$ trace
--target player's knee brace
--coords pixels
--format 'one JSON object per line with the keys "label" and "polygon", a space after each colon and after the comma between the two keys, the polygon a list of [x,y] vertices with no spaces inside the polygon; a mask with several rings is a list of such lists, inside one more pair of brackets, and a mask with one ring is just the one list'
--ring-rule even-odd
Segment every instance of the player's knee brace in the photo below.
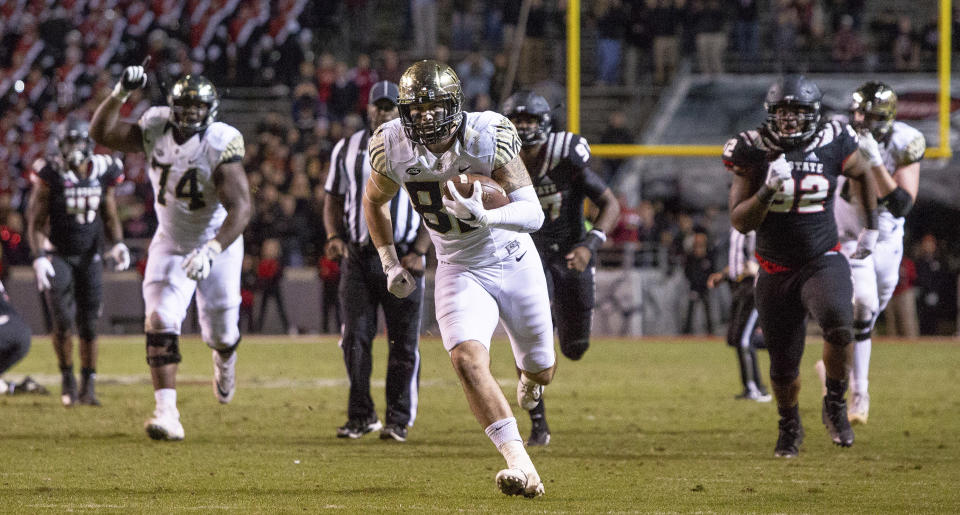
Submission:
{"label": "player's knee brace", "polygon": [[850,327],[840,327],[829,329],[824,331],[824,338],[827,343],[842,348],[850,344],[853,340],[853,333]]}
{"label": "player's knee brace", "polygon": [[799,367],[785,368],[787,367],[781,368],[771,364],[770,373],[770,379],[773,384],[778,385],[786,385],[792,383],[799,375]]}
{"label": "player's knee brace", "polygon": [[218,352],[223,358],[229,358],[230,355],[233,354],[241,343],[242,337],[238,337],[238,338],[233,345],[224,345],[216,346],[208,344],[208,346],[212,348]]}
{"label": "player's knee brace", "polygon": [[147,333],[146,338],[146,348],[147,354],[146,361],[150,367],[160,367],[165,365],[178,363],[182,360],[179,350],[178,339],[178,335],[174,334]]}
{"label": "player's knee brace", "polygon": [[562,354],[569,359],[576,361],[581,359],[589,347],[589,338],[581,338],[570,341],[560,340],[560,346]]}
{"label": "player's knee brace", "polygon": [[853,327],[853,339],[858,342],[870,339],[872,334],[872,320],[867,320],[863,321],[859,320],[854,322]]}

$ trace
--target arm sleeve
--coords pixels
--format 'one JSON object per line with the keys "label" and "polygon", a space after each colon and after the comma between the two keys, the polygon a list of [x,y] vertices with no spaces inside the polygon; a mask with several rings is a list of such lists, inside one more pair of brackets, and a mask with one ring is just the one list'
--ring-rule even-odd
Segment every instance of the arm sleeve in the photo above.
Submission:
{"label": "arm sleeve", "polygon": [[582,170],[582,179],[585,192],[588,198],[596,204],[608,187],[597,174],[588,167],[584,166]]}
{"label": "arm sleeve", "polygon": [[488,226],[501,228],[518,232],[529,233],[535,232],[542,226],[544,219],[544,214],[534,189],[532,185],[528,185],[511,192],[508,196],[512,202],[499,208],[488,210],[487,214],[488,220]]}

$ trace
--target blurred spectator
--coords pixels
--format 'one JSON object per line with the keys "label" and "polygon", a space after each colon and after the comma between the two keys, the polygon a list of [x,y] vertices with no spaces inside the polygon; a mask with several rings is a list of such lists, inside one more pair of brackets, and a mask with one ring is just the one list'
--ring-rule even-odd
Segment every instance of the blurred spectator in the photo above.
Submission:
{"label": "blurred spectator", "polygon": [[671,79],[677,68],[679,60],[679,38],[682,20],[682,10],[685,4],[685,0],[646,0],[649,8],[649,19],[653,37],[654,84],[662,85]]}
{"label": "blurred spectator", "polygon": [[401,66],[399,57],[396,51],[387,47],[379,52],[379,59],[378,74],[379,80],[388,80],[397,84],[404,70]]}
{"label": "blurred spectator", "polygon": [[701,73],[710,76],[723,73],[724,69],[723,60],[727,45],[726,10],[720,6],[720,0],[692,0],[690,14],[693,18],[692,25],[695,36],[696,52]]}
{"label": "blurred spectator", "polygon": [[322,312],[320,328],[321,333],[340,333],[341,319],[338,300],[338,292],[340,276],[339,262],[328,259],[325,255],[321,254],[318,260],[318,273],[321,285],[321,300]]}
{"label": "blurred spectator", "polygon": [[354,94],[356,98],[353,110],[358,113],[365,113],[366,109],[366,99],[369,95],[370,90],[373,84],[379,81],[377,71],[371,68],[371,60],[368,54],[359,54],[357,57],[357,63],[355,67],[349,71],[348,75],[355,88]]}
{"label": "blurred spectator", "polygon": [[[634,136],[627,126],[627,115],[622,111],[614,111],[609,116],[607,125],[602,134],[599,142],[602,144],[632,144],[634,141]],[[597,170],[604,182],[609,185],[615,182],[625,160],[617,158],[607,158],[602,160],[601,169]]]}
{"label": "blurred spectator", "polygon": [[791,0],[777,0],[774,8],[774,24],[773,30],[774,38],[774,51],[779,69],[789,68],[794,65],[796,58],[796,49],[800,23],[797,11]]}
{"label": "blurred spectator", "polygon": [[953,281],[948,280],[948,275],[938,249],[938,240],[933,234],[926,234],[921,238],[915,259],[917,295],[917,311],[920,335],[939,335],[939,320],[942,309],[940,305],[942,299],[946,297],[944,287],[952,287]]}
{"label": "blurred spectator", "polygon": [[246,331],[253,332],[257,329],[255,324],[254,313],[254,309],[255,293],[257,289],[257,273],[255,269],[255,257],[249,253],[244,255],[242,263],[241,278],[241,303],[239,313],[239,327],[243,327],[245,321],[246,323]]}
{"label": "blurred spectator", "polygon": [[596,18],[598,75],[597,80],[598,85],[619,84],[619,75],[621,64],[622,44],[627,31],[628,14],[619,0],[598,0],[594,5],[594,14]]}
{"label": "blurred spectator", "polygon": [[414,44],[413,50],[416,56],[423,59],[434,58],[437,44],[437,12],[438,8],[436,0],[410,0],[410,11]]}
{"label": "blurred spectator", "polygon": [[480,2],[472,0],[453,0],[451,12],[451,46],[454,51],[467,51],[477,49],[478,37],[481,23],[480,16],[480,11],[484,8]]}
{"label": "blurred spectator", "polygon": [[698,304],[702,306],[704,311],[707,331],[708,335],[713,333],[713,323],[710,302],[710,290],[708,286],[708,279],[714,268],[714,260],[713,249],[710,248],[707,233],[698,231],[694,233],[690,250],[685,259],[684,272],[690,287],[686,320],[683,334],[692,334],[695,311]]}
{"label": "blurred spectator", "polygon": [[912,28],[912,22],[910,16],[900,16],[897,22],[897,35],[893,45],[893,51],[894,67],[896,71],[914,71],[920,68],[920,46],[916,36]]}
{"label": "blurred spectator", "polygon": [[849,15],[844,15],[841,19],[839,27],[833,37],[832,51],[831,56],[834,62],[841,66],[848,67],[853,64],[860,63],[865,55],[865,45],[859,33],[854,27],[854,18]]}
{"label": "blurred spectator", "polygon": [[280,317],[284,333],[289,333],[291,329],[286,313],[282,292],[282,285],[284,270],[282,259],[280,241],[274,238],[264,240],[261,250],[261,257],[257,267],[257,274],[258,288],[261,294],[261,300],[257,325],[258,331],[263,329],[268,302],[273,299]]}
{"label": "blurred spectator", "polygon": [[917,279],[917,271],[913,261],[910,257],[904,256],[899,267],[899,281],[884,313],[886,320],[887,334],[910,338],[919,336],[916,297],[914,285]]}
{"label": "blurred spectator", "polygon": [[639,1],[627,2],[628,10],[628,25],[626,33],[626,47],[624,61],[624,81],[626,86],[631,87],[636,85],[639,73],[641,58],[645,69],[649,66],[648,56],[651,50],[652,42],[652,31],[649,20],[650,15],[644,2]]}
{"label": "blurred spectator", "polygon": [[477,98],[481,95],[489,95],[491,82],[495,70],[493,64],[479,52],[472,52],[467,55],[465,59],[456,66],[456,72],[461,81],[465,100],[465,110],[474,111]]}
{"label": "blurred spectator", "polygon": [[759,41],[760,37],[759,22],[759,12],[757,0],[735,0],[737,4],[736,7],[736,15],[734,24],[735,46],[741,60],[748,61],[755,59],[759,53]]}

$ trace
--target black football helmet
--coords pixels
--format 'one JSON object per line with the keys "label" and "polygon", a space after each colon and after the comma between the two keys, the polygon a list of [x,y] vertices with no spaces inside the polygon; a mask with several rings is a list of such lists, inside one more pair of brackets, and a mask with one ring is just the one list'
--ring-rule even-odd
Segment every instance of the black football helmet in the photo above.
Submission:
{"label": "black football helmet", "polygon": [[543,96],[530,91],[521,90],[515,93],[505,100],[501,112],[517,126],[516,120],[525,115],[536,118],[538,124],[532,128],[526,127],[522,129],[518,126],[517,130],[523,147],[534,146],[545,142],[552,128],[551,109],[549,104]]}
{"label": "black football helmet", "polygon": [[793,148],[805,143],[816,133],[820,122],[822,93],[817,85],[801,75],[788,75],[781,78],[769,87],[765,98],[764,107],[767,112],[766,131],[774,139],[774,143],[781,148]]}
{"label": "black football helmet", "polygon": [[[851,123],[857,131],[862,133],[868,131],[872,134],[877,141],[884,139],[889,133],[896,117],[897,107],[897,95],[890,87],[880,81],[871,81],[862,85],[852,94],[851,113]],[[863,115],[859,121],[857,114]]]}
{"label": "black football helmet", "polygon": [[[463,95],[460,81],[453,69],[447,65],[434,60],[423,60],[413,64],[401,76],[399,83],[398,111],[406,135],[414,142],[427,145],[442,142],[459,128],[462,113]],[[430,119],[426,120],[424,115],[430,115]]]}
{"label": "black football helmet", "polygon": [[70,118],[61,124],[58,128],[56,137],[57,139],[57,146],[65,162],[72,168],[77,168],[90,157],[94,146],[93,142],[89,135],[89,123],[85,120],[74,118]]}
{"label": "black football helmet", "polygon": [[[171,110],[171,122],[178,130],[182,136],[187,137],[204,130],[214,122],[218,113],[219,101],[219,96],[212,82],[201,75],[186,75],[175,82],[168,94],[167,100]],[[199,105],[206,105],[206,113],[192,109]]]}

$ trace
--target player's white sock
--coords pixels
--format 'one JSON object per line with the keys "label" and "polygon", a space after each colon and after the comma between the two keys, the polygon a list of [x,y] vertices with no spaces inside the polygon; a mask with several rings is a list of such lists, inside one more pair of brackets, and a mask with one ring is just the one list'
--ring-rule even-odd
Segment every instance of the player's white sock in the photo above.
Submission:
{"label": "player's white sock", "polygon": [[177,393],[175,389],[171,388],[162,388],[154,391],[156,405],[157,409],[176,411],[176,407]]}
{"label": "player's white sock", "polygon": [[868,339],[854,342],[853,363],[851,370],[851,389],[854,393],[865,394],[868,392],[868,375],[872,344],[872,339]]}

